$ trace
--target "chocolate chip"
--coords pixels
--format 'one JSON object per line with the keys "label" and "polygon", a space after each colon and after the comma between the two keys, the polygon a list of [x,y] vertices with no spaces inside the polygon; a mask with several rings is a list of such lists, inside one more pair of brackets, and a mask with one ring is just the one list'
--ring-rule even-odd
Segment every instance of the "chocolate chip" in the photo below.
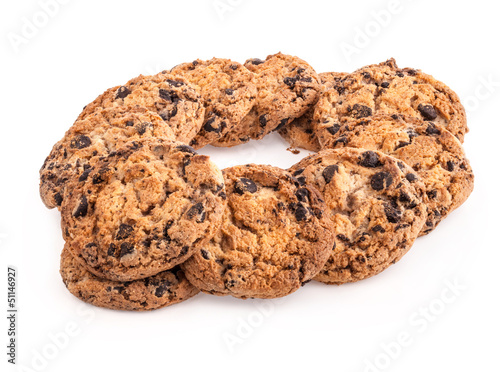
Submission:
{"label": "chocolate chip", "polygon": [[82,173],[77,181],[82,182],[86,181],[90,173],[93,169],[94,168],[89,168],[87,169],[83,172]]}
{"label": "chocolate chip", "polygon": [[225,93],[228,95],[233,95],[234,91],[233,89],[225,89]]}
{"label": "chocolate chip", "polygon": [[402,78],[403,76],[404,78],[404,73],[400,71],[397,71],[396,74],[397,76]]}
{"label": "chocolate chip", "polygon": [[379,156],[378,154],[372,151],[367,151],[362,154],[362,158],[359,164],[364,167],[370,168],[374,168],[379,167],[383,165],[380,161]]}
{"label": "chocolate chip", "polygon": [[205,131],[209,132],[213,132],[220,133],[221,129],[219,126],[213,126],[214,123],[216,119],[216,116],[212,116],[212,117],[208,119],[204,125],[204,127]]}
{"label": "chocolate chip", "polygon": [[304,168],[300,168],[302,169],[299,169],[293,172],[293,176],[297,176],[303,173],[305,169]]}
{"label": "chocolate chip", "polygon": [[109,168],[101,168],[97,173],[93,175],[92,179],[92,183],[95,185],[100,184],[104,182],[106,178],[105,176],[106,174],[109,170]]}
{"label": "chocolate chip", "polygon": [[167,280],[159,285],[156,289],[155,292],[155,296],[159,298],[163,296],[168,290],[168,288],[172,283]]}
{"label": "chocolate chip", "polygon": [[177,147],[176,145],[176,149],[182,152],[189,153],[196,155],[197,154],[195,150],[191,146],[187,145],[178,145]]}
{"label": "chocolate chip", "polygon": [[371,74],[367,72],[363,72],[362,74],[365,79],[369,79],[371,78]]}
{"label": "chocolate chip", "polygon": [[197,221],[198,223],[202,223],[205,219],[205,215],[204,206],[201,202],[197,203],[190,208],[186,214],[186,215],[188,219],[192,219],[196,216],[200,216],[199,217]]}
{"label": "chocolate chip", "polygon": [[386,215],[387,220],[391,223],[397,223],[401,220],[402,214],[402,213],[391,205],[389,204],[385,204],[384,207],[384,211]]}
{"label": "chocolate chip", "polygon": [[205,260],[209,260],[209,255],[207,251],[203,249],[201,249],[201,252],[200,250],[202,256]]}
{"label": "chocolate chip", "polygon": [[302,177],[297,177],[297,182],[301,185],[305,185],[306,183],[306,179],[303,175]]}
{"label": "chocolate chip", "polygon": [[372,230],[372,231],[377,232],[385,233],[386,231],[381,225],[377,225],[373,227]]}
{"label": "chocolate chip", "polygon": [[175,87],[179,87],[185,85],[184,82],[172,80],[171,79],[167,79],[167,82],[171,85]]}
{"label": "chocolate chip", "polygon": [[296,207],[294,213],[297,220],[298,221],[303,221],[307,219],[308,211],[300,202]]}
{"label": "chocolate chip", "polygon": [[372,114],[372,110],[370,107],[363,105],[359,104],[355,104],[350,111],[352,116],[358,119],[371,116]]}
{"label": "chocolate chip", "polygon": [[334,142],[334,146],[338,145],[339,144],[343,144],[345,145],[348,141],[347,137],[346,136],[342,136],[340,137]]}
{"label": "chocolate chip", "polygon": [[232,64],[230,67],[231,69],[235,71],[236,70],[240,67],[239,66],[238,64]]}
{"label": "chocolate chip", "polygon": [[455,167],[455,165],[453,161],[447,161],[446,166],[447,164],[447,169],[449,172],[453,172],[453,171]]}
{"label": "chocolate chip", "polygon": [[82,195],[80,199],[80,202],[77,208],[74,210],[73,215],[76,218],[80,217],[84,217],[87,215],[88,209],[88,201],[85,195]]}
{"label": "chocolate chip", "polygon": [[383,82],[382,84],[381,82],[381,87],[384,88],[388,88],[390,84],[389,82]]}
{"label": "chocolate chip", "polygon": [[406,179],[410,182],[413,182],[417,180],[418,178],[415,174],[411,173],[409,173],[406,175]]}
{"label": "chocolate chip", "polygon": [[70,146],[71,148],[82,149],[90,146],[91,144],[91,140],[88,136],[82,135],[80,135],[76,137],[71,141]]}
{"label": "chocolate chip", "polygon": [[107,255],[109,256],[113,256],[114,258],[116,251],[116,245],[112,243],[111,243],[108,248]]}
{"label": "chocolate chip", "polygon": [[184,256],[186,255],[189,249],[189,246],[183,246],[180,253],[179,252],[179,257]]}
{"label": "chocolate chip", "polygon": [[138,134],[140,135],[144,135],[146,132],[148,128],[152,126],[152,124],[147,122],[140,122],[135,128]]}
{"label": "chocolate chip", "polygon": [[297,79],[296,78],[286,77],[283,80],[284,83],[291,88],[293,88],[295,85],[297,81]]}
{"label": "chocolate chip", "polygon": [[374,190],[379,191],[391,185],[393,181],[393,179],[390,173],[386,172],[379,172],[372,176],[371,181],[371,186]]}
{"label": "chocolate chip", "polygon": [[133,231],[134,230],[133,226],[126,224],[121,224],[119,227],[118,231],[115,238],[117,240],[122,240],[128,238]]}
{"label": "chocolate chip", "polygon": [[298,200],[302,202],[307,202],[310,195],[309,190],[304,188],[301,188],[300,190],[299,188],[295,194]]}
{"label": "chocolate chip", "polygon": [[324,179],[327,184],[330,183],[333,177],[338,171],[338,165],[329,165],[323,170],[322,174]]}
{"label": "chocolate chip", "polygon": [[339,124],[335,124],[331,126],[326,128],[328,132],[332,135],[334,135],[340,130],[340,126]]}
{"label": "chocolate chip", "polygon": [[62,204],[63,198],[60,193],[56,193],[54,196],[54,201],[55,201],[57,206],[60,206]]}
{"label": "chocolate chip", "polygon": [[291,118],[284,118],[286,119],[281,119],[280,124],[273,130],[276,131],[277,131],[281,129],[287,124],[290,119]]}
{"label": "chocolate chip", "polygon": [[119,257],[122,258],[125,256],[133,253],[135,249],[135,247],[131,244],[127,242],[125,242],[120,245],[120,253]]}
{"label": "chocolate chip", "polygon": [[441,132],[433,123],[429,123],[428,128],[427,126],[426,133],[429,135],[440,135],[441,133]]}
{"label": "chocolate chip", "polygon": [[425,120],[432,120],[436,119],[437,115],[437,113],[434,107],[435,106],[433,106],[429,104],[425,105],[423,104],[419,104],[417,108],[420,113]]}
{"label": "chocolate chip", "polygon": [[132,120],[128,120],[125,125],[128,127],[130,127],[134,125],[134,121]]}
{"label": "chocolate chip", "polygon": [[177,94],[173,91],[168,91],[164,89],[159,89],[159,94],[160,98],[169,102],[175,102],[179,101],[179,98]]}
{"label": "chocolate chip", "polygon": [[249,62],[254,65],[259,65],[265,62],[265,61],[262,60],[257,58],[253,58],[255,59],[251,59],[247,62]]}
{"label": "chocolate chip", "polygon": [[131,92],[130,89],[124,86],[120,86],[116,92],[115,99],[123,99],[127,97]]}
{"label": "chocolate chip", "polygon": [[259,122],[261,127],[264,128],[266,127],[267,121],[266,115],[264,114],[259,117]]}
{"label": "chocolate chip", "polygon": [[240,178],[236,183],[234,187],[234,192],[238,194],[243,195],[245,191],[246,192],[254,193],[257,192],[257,185],[251,180],[247,178]]}
{"label": "chocolate chip", "polygon": [[427,192],[427,195],[429,199],[433,199],[436,198],[437,194],[437,191],[435,190],[431,190]]}

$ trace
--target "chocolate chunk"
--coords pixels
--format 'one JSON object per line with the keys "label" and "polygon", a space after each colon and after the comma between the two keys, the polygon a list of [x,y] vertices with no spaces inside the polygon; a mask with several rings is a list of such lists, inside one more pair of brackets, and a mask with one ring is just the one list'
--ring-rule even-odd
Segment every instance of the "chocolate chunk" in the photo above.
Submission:
{"label": "chocolate chunk", "polygon": [[54,201],[55,201],[57,206],[60,206],[62,204],[63,198],[60,193],[56,193],[54,196]]}
{"label": "chocolate chunk", "polygon": [[114,258],[116,251],[116,245],[112,243],[111,243],[108,248],[107,255],[109,256],[113,256]]}
{"label": "chocolate chunk", "polygon": [[391,185],[393,181],[393,179],[390,173],[386,172],[379,172],[372,176],[371,181],[371,186],[374,190],[379,191]]}
{"label": "chocolate chunk", "polygon": [[376,232],[385,233],[386,231],[381,225],[377,225],[372,228],[372,231]]}
{"label": "chocolate chunk", "polygon": [[159,298],[163,296],[168,290],[168,288],[172,283],[167,280],[159,285],[156,289],[155,292],[155,296]]}
{"label": "chocolate chunk", "polygon": [[309,190],[304,188],[301,188],[300,190],[299,188],[295,194],[297,198],[300,202],[307,202],[308,199],[310,195]]}
{"label": "chocolate chunk", "polygon": [[106,178],[106,174],[109,170],[109,168],[103,168],[93,175],[92,179],[92,183],[95,185],[100,184],[104,182]]}
{"label": "chocolate chunk", "polygon": [[189,249],[189,246],[183,246],[180,253],[179,252],[179,257],[186,255]]}
{"label": "chocolate chunk", "polygon": [[127,255],[131,254],[135,251],[135,247],[131,244],[127,242],[125,242],[120,245],[120,253],[119,257],[122,258]]}
{"label": "chocolate chunk", "polygon": [[331,126],[326,128],[328,132],[332,135],[334,135],[340,130],[340,126],[339,124],[335,124]]}
{"label": "chocolate chunk", "polygon": [[115,238],[117,240],[122,240],[128,238],[132,233],[134,229],[133,226],[126,224],[121,224],[119,227],[118,231]]}
{"label": "chocolate chunk", "polygon": [[296,78],[286,77],[283,80],[284,83],[291,88],[294,88],[297,81],[297,79]]}
{"label": "chocolate chunk", "polygon": [[435,190],[431,190],[426,193],[429,199],[433,199],[436,198],[437,194],[437,191]]}
{"label": "chocolate chunk", "polygon": [[233,89],[225,89],[225,93],[228,95],[233,95],[234,91]]}
{"label": "chocolate chunk", "polygon": [[196,155],[197,154],[195,150],[191,146],[187,145],[178,145],[177,147],[176,145],[176,149],[182,152],[189,153]]}
{"label": "chocolate chunk", "polygon": [[172,80],[171,79],[167,79],[167,82],[171,85],[175,87],[179,87],[185,85],[184,82]]}
{"label": "chocolate chunk", "polygon": [[406,179],[410,182],[413,182],[417,180],[418,178],[415,174],[411,173],[409,173],[406,175]]}
{"label": "chocolate chunk", "polygon": [[287,124],[290,119],[291,118],[285,118],[280,121],[280,124],[272,131],[277,131],[281,129]]}
{"label": "chocolate chunk", "polygon": [[402,78],[403,76],[404,78],[404,73],[400,71],[397,71],[396,74],[397,76]]}
{"label": "chocolate chunk", "polygon": [[235,71],[236,70],[240,67],[239,66],[238,64],[232,64],[230,67],[231,69]]}
{"label": "chocolate chunk", "polygon": [[382,84],[381,82],[381,87],[384,88],[388,88],[390,84],[389,82],[383,82]]}
{"label": "chocolate chunk", "polygon": [[259,65],[265,62],[265,61],[262,60],[257,58],[254,58],[247,61],[254,65]]}
{"label": "chocolate chunk", "polygon": [[82,135],[80,135],[76,137],[70,142],[70,147],[72,148],[81,149],[89,147],[91,144],[91,140],[88,136]]}
{"label": "chocolate chunk", "polygon": [[323,170],[322,174],[327,184],[330,183],[335,173],[337,173],[339,168],[338,169],[338,165],[329,165]]}
{"label": "chocolate chunk", "polygon": [[297,177],[297,181],[301,186],[302,184],[302,186],[306,184],[306,179],[303,175],[302,177]]}
{"label": "chocolate chunk", "polygon": [[205,217],[204,205],[200,202],[192,206],[188,211],[186,215],[188,219],[192,219],[196,216],[199,216],[197,222],[200,223],[204,221]]}
{"label": "chocolate chunk", "polygon": [[128,127],[130,127],[134,125],[134,121],[132,120],[128,120],[125,125]]}
{"label": "chocolate chunk", "polygon": [[417,108],[420,113],[425,120],[431,120],[431,121],[437,118],[437,113],[434,107],[435,106],[433,106],[429,104],[425,105],[423,104],[419,104]]}
{"label": "chocolate chunk", "polygon": [[308,211],[306,207],[304,207],[300,202],[296,207],[294,213],[297,220],[298,221],[303,221],[307,219]]}
{"label": "chocolate chunk", "polygon": [[125,86],[120,86],[116,92],[115,99],[123,99],[127,97],[131,92],[130,89]]}
{"label": "chocolate chunk", "polygon": [[240,180],[236,182],[235,186],[234,187],[234,192],[238,194],[243,195],[245,191],[246,192],[254,193],[257,192],[257,185],[251,180],[247,178],[240,178]]}
{"label": "chocolate chunk", "polygon": [[207,120],[203,127],[204,127],[204,130],[208,132],[213,132],[220,133],[221,129],[219,126],[213,126],[214,123],[216,119],[216,116],[213,116]]}
{"label": "chocolate chunk", "polygon": [[159,89],[159,94],[160,98],[169,102],[178,102],[179,100],[179,98],[175,91],[168,91],[164,89]]}
{"label": "chocolate chunk", "polygon": [[372,110],[370,107],[363,105],[359,104],[355,104],[350,111],[352,116],[358,119],[371,116],[372,114]]}
{"label": "chocolate chunk", "polygon": [[334,146],[338,145],[339,144],[343,144],[345,145],[348,141],[347,137],[346,136],[342,136],[340,137],[334,142]]}
{"label": "chocolate chunk", "polygon": [[80,217],[84,217],[87,215],[88,209],[88,201],[85,195],[82,195],[78,207],[74,210],[73,215],[76,218]]}
{"label": "chocolate chunk", "polygon": [[259,117],[259,122],[261,127],[264,128],[266,127],[267,121],[266,115],[264,114]]}
{"label": "chocolate chunk", "polygon": [[380,161],[379,156],[378,154],[372,151],[367,151],[362,154],[362,158],[359,164],[364,167],[370,168],[374,168],[379,167],[383,165]]}
{"label": "chocolate chunk", "polygon": [[450,172],[454,172],[453,171],[455,167],[455,165],[453,161],[447,161],[446,166],[447,166],[447,170]]}
{"label": "chocolate chunk", "polygon": [[89,168],[87,169],[83,172],[82,173],[77,181],[82,182],[86,181],[90,173],[93,169],[94,168]]}
{"label": "chocolate chunk", "polygon": [[138,124],[135,129],[139,135],[144,135],[146,132],[148,128],[152,126],[152,124],[147,122],[142,122]]}
{"label": "chocolate chunk", "polygon": [[384,211],[386,215],[387,220],[391,223],[397,223],[401,220],[402,214],[402,213],[391,205],[389,204],[385,204],[384,207]]}
{"label": "chocolate chunk", "polygon": [[202,248],[200,252],[202,256],[205,260],[209,260],[209,255],[207,251],[203,249]]}
{"label": "chocolate chunk", "polygon": [[427,126],[426,133],[429,135],[440,135],[441,133],[441,132],[433,123],[429,123],[428,128]]}

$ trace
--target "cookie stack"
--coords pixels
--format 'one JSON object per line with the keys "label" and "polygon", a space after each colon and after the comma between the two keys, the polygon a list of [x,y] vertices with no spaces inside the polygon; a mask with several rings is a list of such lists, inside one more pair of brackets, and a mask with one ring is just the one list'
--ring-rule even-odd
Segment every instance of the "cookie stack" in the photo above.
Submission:
{"label": "cookie stack", "polygon": [[[445,85],[416,69],[399,69],[394,60],[362,68],[352,73],[318,73],[302,59],[278,53],[264,60],[251,59],[242,64],[226,59],[197,60],[151,76],[140,76],[108,90],[87,106],[64,136],[53,148],[40,171],[40,193],[45,206],[61,210],[65,245],[61,257],[61,275],[68,290],[77,297],[96,306],[125,310],[152,310],[186,300],[201,291],[216,295],[230,295],[240,298],[275,298],[290,294],[312,279],[335,285],[372,277],[400,259],[411,247],[416,238],[432,231],[447,215],[463,203],[473,190],[473,174],[461,144],[467,129],[465,113],[456,94]],[[267,165],[248,164],[222,170],[195,150],[207,145],[229,147],[261,138],[276,130],[292,145],[316,152],[286,170]]]}

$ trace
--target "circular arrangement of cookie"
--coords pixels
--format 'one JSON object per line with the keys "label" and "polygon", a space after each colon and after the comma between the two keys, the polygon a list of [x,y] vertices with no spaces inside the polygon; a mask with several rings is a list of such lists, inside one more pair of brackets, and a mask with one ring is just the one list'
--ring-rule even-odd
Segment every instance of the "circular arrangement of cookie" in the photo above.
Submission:
{"label": "circular arrangement of cookie", "polygon": [[88,171],[99,158],[108,155],[129,141],[148,137],[175,138],[171,129],[157,114],[140,107],[123,106],[106,109],[98,109],[81,120],[77,120],[60,141],[56,143],[40,170],[40,194],[43,202],[49,208],[60,207],[63,199],[66,184],[75,177],[79,177],[84,171]]}
{"label": "circular arrangement of cookie", "polygon": [[160,273],[154,276],[136,281],[122,282],[107,280],[98,277],[87,271],[70,253],[66,247],[61,253],[60,272],[63,281],[70,293],[81,300],[96,306],[115,310],[144,311],[157,309],[185,301],[197,294],[199,290],[189,283],[181,269],[177,267]]}
{"label": "circular arrangement of cookie", "polygon": [[100,108],[104,108],[120,106],[140,106],[156,113],[170,126],[177,140],[188,144],[200,130],[203,123],[205,113],[204,102],[200,94],[199,89],[181,77],[165,73],[160,73],[152,76],[145,76],[141,75],[129,81],[124,85],[108,89],[91,103],[86,106],[78,119],[83,119]]}
{"label": "circular arrangement of cookie", "polygon": [[274,167],[254,164],[229,168],[223,170],[228,198],[228,203],[221,227],[212,240],[182,265],[184,271],[189,281],[204,292],[217,295],[230,295],[241,298],[272,298],[284,296],[293,292],[319,272],[328,258],[334,242],[332,227],[325,205],[317,190],[306,185],[302,186],[287,171]]}
{"label": "circular arrangement of cookie", "polygon": [[237,127],[233,128],[228,134],[212,145],[216,146],[228,147],[247,142],[251,139],[257,140],[262,138],[269,133],[279,129],[305,113],[309,107],[316,102],[321,87],[318,76],[312,67],[304,61],[296,57],[280,53],[268,56],[265,61],[258,59],[251,59],[245,62],[244,66],[255,74],[258,93],[255,104],[250,112]]}
{"label": "circular arrangement of cookie", "polygon": [[222,172],[205,155],[198,155],[192,148],[177,141],[150,138],[132,142],[101,160],[67,185],[62,207],[62,220],[63,236],[70,251],[86,269],[97,276],[111,280],[126,281],[141,279],[172,268],[186,260],[208,242],[214,234],[221,222],[226,202]]}
{"label": "circular arrangement of cookie", "polygon": [[362,150],[353,148],[343,148],[332,150],[325,150],[305,158],[290,169],[300,182],[314,186],[322,193],[328,208],[328,215],[333,221],[336,236],[335,244],[331,245],[331,255],[321,272],[313,279],[330,284],[339,284],[356,281],[376,275],[401,258],[410,248],[424,225],[427,216],[426,206],[422,201],[424,194],[424,186],[412,169],[401,161],[380,152]]}
{"label": "circular arrangement of cookie", "polygon": [[[321,148],[315,131],[316,125],[313,124],[314,117],[315,105],[313,105],[301,116],[291,122],[279,130],[279,134],[294,148],[302,148],[311,151],[318,152]],[[340,81],[340,79],[346,75],[346,73],[327,72],[318,74],[321,84],[321,92],[324,92],[332,87]]]}
{"label": "circular arrangement of cookie", "polygon": [[474,183],[474,177],[470,164],[460,143],[454,136],[441,125],[402,115],[374,115],[374,116],[357,120],[338,126],[323,137],[323,148],[355,147],[370,150],[377,150],[401,160],[413,168],[425,185],[426,195],[424,200],[428,208],[428,216],[425,226],[419,235],[424,235],[432,231],[440,221],[464,202],[472,192]]}
{"label": "circular arrangement of cookie", "polygon": [[218,140],[240,123],[253,107],[257,92],[254,75],[239,63],[226,59],[213,58],[207,61],[197,60],[191,63],[185,63],[177,66],[170,70],[170,73],[184,78],[194,85],[199,87],[205,104],[206,110],[204,122],[200,131],[190,144],[195,150]]}
{"label": "circular arrangement of cookie", "polygon": [[321,96],[316,106],[314,122],[317,123],[317,134],[321,145],[324,139],[337,125],[347,121],[369,117],[375,114],[399,114],[415,117],[442,125],[463,143],[464,136],[468,131],[465,111],[456,93],[444,84],[419,70],[407,68],[399,69],[393,58],[383,63],[367,66],[345,76],[336,85]]}

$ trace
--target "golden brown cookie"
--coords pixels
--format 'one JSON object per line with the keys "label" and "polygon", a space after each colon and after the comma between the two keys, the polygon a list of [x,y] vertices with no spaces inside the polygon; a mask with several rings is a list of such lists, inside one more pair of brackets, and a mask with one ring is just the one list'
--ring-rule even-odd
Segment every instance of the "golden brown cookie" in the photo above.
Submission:
{"label": "golden brown cookie", "polygon": [[129,141],[149,137],[168,138],[173,139],[174,135],[170,127],[156,114],[141,107],[122,106],[103,109],[98,109],[81,120],[77,120],[60,141],[55,144],[51,152],[45,161],[40,171],[40,193],[42,200],[48,208],[60,207],[63,197],[66,184],[75,177],[79,177],[81,173],[91,168],[100,157],[108,155]]}
{"label": "golden brown cookie", "polygon": [[61,254],[60,273],[64,283],[69,291],[76,297],[83,301],[98,307],[119,310],[140,311],[153,310],[179,303],[188,299],[199,293],[199,290],[189,283],[181,269],[177,267],[148,278],[134,281],[124,282],[113,281],[100,278],[88,272],[70,253],[66,247]]}
{"label": "golden brown cookie", "polygon": [[328,132],[323,138],[324,148],[354,147],[369,150],[377,150],[401,160],[413,168],[425,186],[426,194],[424,200],[428,208],[428,216],[425,226],[419,235],[425,235],[431,231],[451,212],[456,209],[466,200],[473,190],[474,176],[464,151],[458,139],[440,125],[414,118],[400,115],[375,115],[367,118],[351,121],[347,124],[339,125],[337,130]]}
{"label": "golden brown cookie", "polygon": [[401,258],[410,248],[424,225],[427,216],[425,203],[423,203],[424,186],[412,169],[401,161],[379,152],[350,148],[323,150],[304,159],[290,169],[302,184],[316,187],[324,197],[336,236],[335,244],[331,246],[331,255],[324,267],[314,279],[329,284],[339,284],[361,280],[376,275]]}
{"label": "golden brown cookie", "polygon": [[214,58],[207,61],[197,60],[191,63],[184,63],[173,68],[170,73],[184,78],[200,88],[206,109],[204,123],[200,131],[190,143],[196,150],[221,138],[235,127],[250,111],[253,106],[257,93],[254,75],[239,63],[226,59]]}
{"label": "golden brown cookie", "polygon": [[71,253],[89,271],[97,276],[111,280],[126,281],[141,279],[172,268],[186,260],[208,242],[219,227],[225,207],[226,198],[222,173],[207,156],[199,155],[190,147],[179,142],[152,138],[129,143],[119,150],[105,157],[68,184],[62,206],[62,220],[63,236]]}
{"label": "golden brown cookie", "polygon": [[319,77],[311,66],[304,61],[296,57],[280,53],[268,56],[265,61],[258,59],[251,59],[245,62],[245,66],[256,75],[258,94],[255,104],[250,112],[241,123],[213,145],[225,147],[233,146],[247,142],[251,139],[257,140],[262,138],[269,133],[282,127],[304,114],[311,105],[317,100],[320,89]]}
{"label": "golden brown cookie", "polygon": [[442,125],[462,142],[465,135],[468,131],[465,111],[456,93],[444,84],[419,70],[409,68],[399,69],[394,59],[375,65],[366,66],[342,78],[334,87],[322,94],[316,106],[313,123],[317,123],[317,134],[320,144],[334,126],[352,120],[366,118],[376,114],[400,114],[417,118]]}
{"label": "golden brown cookie", "polygon": [[323,266],[333,245],[333,233],[331,223],[325,211],[325,203],[320,197],[318,191],[308,186],[302,186],[286,171],[275,167],[252,164],[225,169],[224,174],[228,196],[228,204],[220,230],[211,241],[182,265],[187,278],[193,284],[205,292],[218,295],[230,295],[241,298],[272,298],[284,296],[293,292],[318,273]]}
{"label": "golden brown cookie", "polygon": [[86,106],[78,119],[83,119],[93,113],[96,109],[121,106],[134,106],[143,107],[158,114],[172,130],[176,140],[188,144],[200,130],[203,122],[205,113],[204,104],[198,88],[192,85],[187,80],[167,73],[160,73],[155,75],[147,76],[141,75],[131,80],[124,85],[108,89],[91,103]]}

